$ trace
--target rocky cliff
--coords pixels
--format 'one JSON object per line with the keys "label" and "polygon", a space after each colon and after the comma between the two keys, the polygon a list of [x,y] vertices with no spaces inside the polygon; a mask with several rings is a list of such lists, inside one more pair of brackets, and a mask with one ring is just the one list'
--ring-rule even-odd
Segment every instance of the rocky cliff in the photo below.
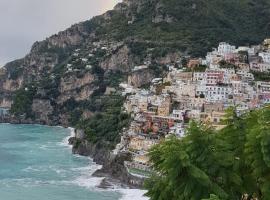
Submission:
{"label": "rocky cliff", "polygon": [[103,185],[105,183],[107,188],[112,184],[116,183],[131,187],[139,188],[143,187],[144,178],[134,176],[128,173],[127,169],[125,166],[124,162],[130,160],[132,156],[127,153],[120,153],[116,155],[107,149],[103,148],[103,145],[98,144],[94,144],[86,140],[86,136],[84,131],[77,129],[74,137],[69,139],[69,143],[73,146],[72,150],[74,154],[77,154],[85,156],[91,156],[94,162],[98,164],[103,165],[102,169],[96,171],[93,175],[99,177],[105,177]]}

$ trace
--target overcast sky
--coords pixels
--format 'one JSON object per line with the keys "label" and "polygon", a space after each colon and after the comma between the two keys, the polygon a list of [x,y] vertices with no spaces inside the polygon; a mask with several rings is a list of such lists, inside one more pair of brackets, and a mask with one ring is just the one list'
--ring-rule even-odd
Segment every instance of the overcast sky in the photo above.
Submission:
{"label": "overcast sky", "polygon": [[0,0],[0,66],[14,59],[23,57],[27,53],[29,52],[31,46],[35,41],[42,40],[51,35],[67,28],[73,24],[90,18],[96,15],[101,14],[105,11],[112,8],[120,0]]}

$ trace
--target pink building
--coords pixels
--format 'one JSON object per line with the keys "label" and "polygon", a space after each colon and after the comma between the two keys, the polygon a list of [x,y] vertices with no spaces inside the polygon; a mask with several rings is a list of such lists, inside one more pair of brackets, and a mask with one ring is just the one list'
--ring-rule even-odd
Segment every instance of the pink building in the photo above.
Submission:
{"label": "pink building", "polygon": [[209,85],[216,85],[218,83],[223,83],[224,81],[224,71],[220,71],[210,70],[212,71],[207,71],[206,74],[206,84]]}

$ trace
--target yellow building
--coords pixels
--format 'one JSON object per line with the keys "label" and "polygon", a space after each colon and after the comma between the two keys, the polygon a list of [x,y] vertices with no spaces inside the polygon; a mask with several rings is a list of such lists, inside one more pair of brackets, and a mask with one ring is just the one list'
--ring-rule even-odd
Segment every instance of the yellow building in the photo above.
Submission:
{"label": "yellow building", "polygon": [[214,124],[220,124],[225,118],[226,113],[225,112],[221,112],[213,111],[212,113],[210,122],[212,122]]}
{"label": "yellow building", "polygon": [[133,150],[139,151],[144,150],[144,151],[148,151],[153,145],[158,144],[158,141],[157,140],[144,138],[144,137],[137,136],[132,138],[131,137],[129,144],[129,148]]}
{"label": "yellow building", "polygon": [[222,120],[226,119],[225,118],[225,114],[227,114],[223,111],[219,112],[215,111],[211,112],[205,112],[200,114],[200,118],[203,123],[212,125],[216,130],[219,130],[225,127],[226,126],[222,124]]}
{"label": "yellow building", "polygon": [[268,39],[265,39],[263,43],[265,47],[268,47],[266,48],[270,49],[270,38],[266,38]]}
{"label": "yellow building", "polygon": [[145,165],[149,165],[149,161],[150,161],[148,156],[145,154],[143,155],[136,155],[133,160],[134,160],[134,162]]}
{"label": "yellow building", "polygon": [[210,113],[214,111],[219,112],[223,112],[225,110],[224,105],[222,102],[217,102],[213,103],[205,103],[204,106],[204,110],[206,113]]}
{"label": "yellow building", "polygon": [[147,100],[140,100],[139,103],[139,110],[142,112],[147,112],[148,106],[148,104]]}
{"label": "yellow building", "polygon": [[170,112],[170,103],[166,102],[164,103],[159,106],[158,107],[158,116],[165,116],[163,117],[169,116]]}

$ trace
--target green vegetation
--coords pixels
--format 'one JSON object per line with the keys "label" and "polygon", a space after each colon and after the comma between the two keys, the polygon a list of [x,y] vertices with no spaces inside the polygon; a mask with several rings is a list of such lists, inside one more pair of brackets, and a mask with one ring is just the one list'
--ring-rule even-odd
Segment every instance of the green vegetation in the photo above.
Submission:
{"label": "green vegetation", "polygon": [[[109,148],[113,149],[119,141],[120,137],[120,133],[124,127],[128,125],[130,119],[129,115],[122,111],[123,100],[124,100],[121,96],[117,95],[110,95],[106,96],[101,96],[93,98],[92,102],[88,103],[91,107],[90,108],[95,114],[89,119],[79,121],[78,127],[86,131],[87,139],[91,142],[96,143],[100,143],[107,146]],[[86,103],[85,107],[88,107]]]}
{"label": "green vegetation", "polygon": [[[128,24],[128,20],[132,20],[127,18],[125,14],[115,11],[110,12],[111,20],[107,21],[99,17],[95,18],[91,24],[96,24],[98,35],[103,38],[112,38],[118,40],[122,40],[134,38],[145,42],[148,46],[155,45],[164,49],[176,49],[197,56],[203,55],[220,41],[226,41],[237,45],[254,44],[258,44],[265,38],[270,35],[270,27],[268,22],[270,21],[270,8],[268,0],[260,0],[256,1],[252,0],[185,0],[148,0],[141,2],[138,10],[135,5],[129,11],[129,16],[133,16],[133,22],[132,24]],[[152,22],[154,16],[169,17],[171,22],[164,21],[157,23]],[[164,6],[159,8],[157,12],[156,5],[161,2]],[[141,44],[142,50],[145,48]],[[144,51],[138,51],[139,54]]]}
{"label": "green vegetation", "polygon": [[105,75],[104,80],[105,84],[111,87],[113,87],[118,88],[120,83],[124,81],[125,79],[126,74],[125,74],[119,70],[115,70],[117,71],[111,71]]}
{"label": "green vegetation", "polygon": [[148,66],[149,69],[153,71],[154,75],[157,77],[162,77],[162,76],[165,74],[163,73],[168,71],[168,67],[165,65],[158,65],[158,64],[154,62],[152,63]]}
{"label": "green vegetation", "polygon": [[224,200],[241,199],[242,195],[248,195],[250,199],[255,199],[266,200],[270,199],[270,123],[270,106],[265,107],[265,108],[248,113],[240,117],[237,115],[234,109],[229,109],[224,123],[227,125],[224,129],[217,131],[211,127],[193,122],[190,125],[184,138],[178,139],[173,137],[154,147],[149,153],[154,169],[157,173],[153,175],[150,179],[146,181],[147,195],[153,200],[169,200],[167,199],[179,200],[192,199],[197,200],[201,199]]}
{"label": "green vegetation", "polygon": [[19,78],[20,74],[21,76],[23,72],[23,68],[21,67],[14,67],[10,69],[9,75],[10,79],[15,80],[18,78]]}
{"label": "green vegetation", "polygon": [[197,66],[193,68],[188,68],[187,67],[186,72],[205,72],[207,68],[207,66],[205,65],[201,65]]}
{"label": "green vegetation", "polygon": [[254,75],[255,81],[269,81],[270,79],[270,72],[266,73],[268,72],[257,72],[253,71],[252,74]]}
{"label": "green vegetation", "polygon": [[36,88],[31,86],[29,87],[18,90],[15,94],[14,101],[11,108],[11,112],[12,114],[21,115],[25,114],[27,118],[32,116],[32,104],[34,96],[36,93]]}
{"label": "green vegetation", "polygon": [[230,69],[238,69],[236,68],[238,67],[233,64],[227,62],[223,60],[219,62],[219,64],[221,68]]}

